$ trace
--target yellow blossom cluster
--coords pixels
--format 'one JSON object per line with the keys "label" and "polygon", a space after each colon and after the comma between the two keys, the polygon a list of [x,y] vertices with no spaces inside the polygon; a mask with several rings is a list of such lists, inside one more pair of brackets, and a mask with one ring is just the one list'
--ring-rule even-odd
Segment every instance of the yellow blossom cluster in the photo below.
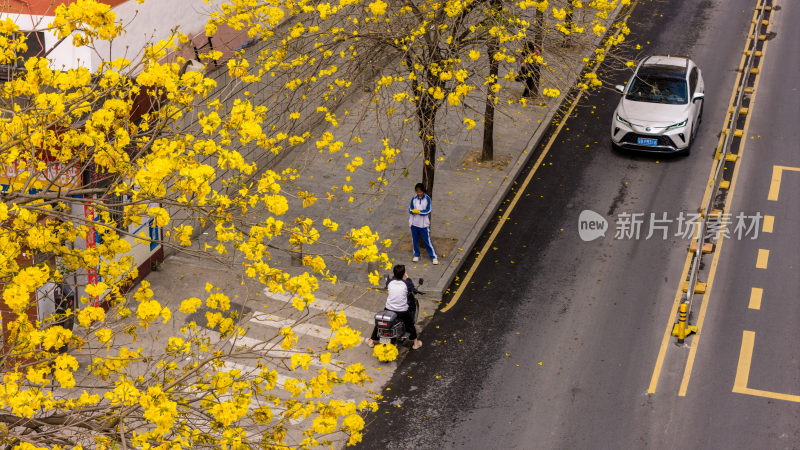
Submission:
{"label": "yellow blossom cluster", "polygon": [[384,362],[394,361],[397,357],[399,352],[395,345],[390,343],[388,344],[376,344],[373,350],[373,355],[381,361]]}
{"label": "yellow blossom cluster", "polygon": [[[434,118],[456,110],[467,132],[477,128],[476,102],[512,103],[520,88],[514,79],[522,61],[548,71],[553,49],[534,55],[524,49],[539,14],[556,19],[543,22],[564,34],[606,33],[609,14],[626,0],[503,2],[497,10],[470,0],[426,1],[394,5],[382,0],[282,1],[225,0],[214,7],[203,30],[208,37],[228,27],[258,44],[231,54],[216,49],[198,53],[202,68],[180,56],[190,39],[179,31],[121,58],[103,60],[91,68],[60,69],[47,54],[16,61],[26,46],[12,20],[0,20],[0,62],[25,65],[0,91],[9,113],[0,118],[0,161],[7,175],[0,210],[0,285],[11,316],[2,318],[8,331],[0,403],[3,414],[17,418],[76,417],[59,426],[32,419],[25,433],[31,441],[57,445],[51,436],[69,436],[84,445],[115,449],[124,443],[135,448],[244,448],[258,442],[275,448],[286,446],[289,421],[309,418],[299,447],[328,446],[327,434],[344,431],[353,445],[361,440],[364,411],[377,409],[377,403],[336,400],[334,386],[345,383],[362,386],[372,381],[364,365],[335,362],[363,340],[342,311],[326,311],[331,337],[315,351],[300,347],[296,324],[283,324],[257,346],[245,339],[238,299],[209,284],[203,297],[172,298],[138,279],[141,256],[158,247],[226,261],[246,285],[256,283],[276,294],[288,294],[301,316],[312,314],[321,279],[335,284],[335,258],[348,264],[376,263],[388,269],[390,241],[368,226],[352,228],[335,216],[323,217],[320,210],[353,203],[356,195],[384,195],[391,175],[405,172],[410,144],[395,126],[372,128],[392,130],[375,147],[347,126],[358,120],[345,101],[363,91],[375,120],[415,125],[423,148],[418,160],[432,169],[439,156],[431,153],[440,137]],[[125,32],[126,22],[99,0],[78,0],[57,6],[48,27],[59,39],[104,57],[101,48]],[[305,175],[300,168],[278,169],[263,162],[308,149],[343,174],[320,192],[295,183]],[[33,308],[39,297],[79,279],[74,304],[38,321]],[[289,272],[280,267],[276,253],[300,257],[302,267]],[[377,345],[372,354],[383,362],[398,358],[394,345]],[[623,27],[603,45],[621,45],[629,31]],[[592,13],[574,24],[569,13],[578,7]],[[557,97],[567,84],[543,88],[543,95]],[[245,360],[254,366],[249,372],[226,364]],[[0,440],[19,439],[0,423]],[[380,282],[380,268],[366,276],[374,286]],[[278,377],[277,367],[291,367],[291,378]],[[581,82],[596,87],[600,81],[587,74]],[[362,76],[366,61],[377,73]],[[373,179],[362,185],[358,179],[367,173]],[[78,361],[91,361],[84,371]]]}

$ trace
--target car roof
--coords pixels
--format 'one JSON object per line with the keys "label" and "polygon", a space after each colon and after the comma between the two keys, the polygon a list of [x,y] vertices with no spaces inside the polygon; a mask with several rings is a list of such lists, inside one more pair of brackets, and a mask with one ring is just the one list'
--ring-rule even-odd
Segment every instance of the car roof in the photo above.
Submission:
{"label": "car roof", "polygon": [[682,67],[686,67],[690,60],[686,57],[681,57],[665,55],[651,55],[644,60],[643,65],[668,65]]}
{"label": "car roof", "polygon": [[658,55],[654,55],[646,58],[642,63],[638,71],[637,76],[644,77],[671,78],[685,79],[688,68],[690,64],[690,59],[683,57],[679,57]]}

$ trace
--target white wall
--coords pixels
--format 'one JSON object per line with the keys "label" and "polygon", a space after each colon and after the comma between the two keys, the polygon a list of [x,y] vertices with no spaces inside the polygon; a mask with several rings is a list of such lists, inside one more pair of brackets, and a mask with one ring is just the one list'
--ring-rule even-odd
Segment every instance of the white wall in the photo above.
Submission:
{"label": "white wall", "polygon": [[[172,30],[176,27],[191,38],[205,33],[205,26],[212,11],[221,4],[223,0],[213,0],[207,3],[202,0],[147,0],[140,4],[134,0],[129,0],[111,9],[115,12],[118,21],[122,21],[126,32],[112,41],[99,41],[95,43],[96,51],[85,47],[75,48],[68,38],[49,54],[54,69],[70,69],[80,67],[89,67],[93,70],[97,68],[101,61],[124,57],[134,61],[141,55],[143,49],[147,43],[156,42],[169,36]],[[19,26],[21,31],[34,31],[46,29],[52,21],[52,17],[31,15],[0,13],[0,20],[9,18]],[[48,51],[58,42],[54,33],[45,30],[45,46]]]}
{"label": "white wall", "polygon": [[[113,59],[124,57],[134,61],[138,58],[146,44],[167,38],[176,26],[180,32],[187,34],[191,38],[199,34],[204,35],[207,21],[211,12],[221,4],[223,0],[213,0],[207,3],[203,0],[147,0],[140,4],[134,0],[129,0],[111,9],[116,13],[118,21],[122,19],[126,32],[111,42],[101,42],[96,45],[99,51],[106,60],[109,56]],[[92,67],[97,67],[98,59]]]}
{"label": "white wall", "polygon": [[[74,47],[68,38],[48,55],[52,62],[51,67],[55,69],[70,69],[92,65],[93,57],[91,49],[87,48],[78,48]],[[18,26],[20,31],[37,31],[46,29],[52,21],[53,17],[31,15],[0,13],[0,21],[9,18]],[[48,31],[44,31],[45,41],[45,50],[49,50],[55,46],[58,40],[54,32]]]}

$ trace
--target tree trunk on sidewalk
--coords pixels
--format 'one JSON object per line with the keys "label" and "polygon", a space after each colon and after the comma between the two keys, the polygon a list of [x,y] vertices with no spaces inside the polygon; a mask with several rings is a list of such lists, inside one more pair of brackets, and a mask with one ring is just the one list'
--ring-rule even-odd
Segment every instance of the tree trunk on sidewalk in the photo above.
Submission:
{"label": "tree trunk on sidewalk", "polygon": [[[494,109],[493,96],[491,92],[487,94],[485,105],[484,122],[483,145],[480,160],[483,161],[489,161],[493,160],[493,141]],[[495,73],[497,73],[497,63],[493,62]]]}
{"label": "tree trunk on sidewalk", "polygon": [[572,5],[568,3],[566,10],[565,27],[569,30],[570,34],[565,35],[562,44],[562,46],[567,48],[571,46],[572,36],[572,30],[574,27],[574,15]]}
{"label": "tree trunk on sidewalk", "polygon": [[417,113],[419,124],[419,133],[423,146],[423,171],[422,182],[428,195],[432,197],[434,184],[436,157],[437,148],[435,134],[435,128],[436,114],[435,99],[426,93],[420,95],[420,104],[417,109]]}
{"label": "tree trunk on sidewalk", "polygon": [[[441,104],[441,101],[434,98],[432,94],[426,89],[420,89],[420,81],[416,79],[412,81],[412,88],[414,92],[418,93],[414,100],[416,108],[415,114],[417,118],[419,130],[419,135],[423,148],[423,167],[422,182],[428,195],[433,196],[437,147],[436,140],[436,115]],[[426,78],[429,86],[434,87],[444,88],[443,82],[438,77],[426,71]],[[410,55],[406,55],[406,62],[409,67],[414,67],[414,61]]]}
{"label": "tree trunk on sidewalk", "polygon": [[[494,102],[494,93],[489,89],[486,96],[484,119],[483,146],[480,161],[489,161],[493,160],[493,143],[494,115],[495,111]],[[498,42],[496,38],[490,38],[487,43],[487,52],[489,59],[489,78],[492,82],[496,82],[499,70],[499,63],[494,57],[498,47]],[[499,8],[499,0],[492,0],[492,8]]]}
{"label": "tree trunk on sidewalk", "polygon": [[[534,36],[534,44],[540,53],[543,53],[544,29],[544,12],[537,8],[535,13]],[[541,65],[537,62],[533,62],[533,70],[530,75],[533,81],[530,95],[534,98],[539,95],[541,78]]]}

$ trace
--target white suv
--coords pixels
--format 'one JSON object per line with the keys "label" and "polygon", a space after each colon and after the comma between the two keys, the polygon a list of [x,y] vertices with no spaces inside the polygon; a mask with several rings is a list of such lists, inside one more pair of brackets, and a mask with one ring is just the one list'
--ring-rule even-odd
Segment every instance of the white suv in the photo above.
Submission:
{"label": "white suv", "polygon": [[704,84],[700,70],[689,58],[666,56],[649,56],[640,63],[626,86],[619,85],[615,88],[623,94],[612,120],[611,137],[613,145],[626,149],[650,152],[672,153],[681,152],[688,154],[702,115],[704,95]]}

